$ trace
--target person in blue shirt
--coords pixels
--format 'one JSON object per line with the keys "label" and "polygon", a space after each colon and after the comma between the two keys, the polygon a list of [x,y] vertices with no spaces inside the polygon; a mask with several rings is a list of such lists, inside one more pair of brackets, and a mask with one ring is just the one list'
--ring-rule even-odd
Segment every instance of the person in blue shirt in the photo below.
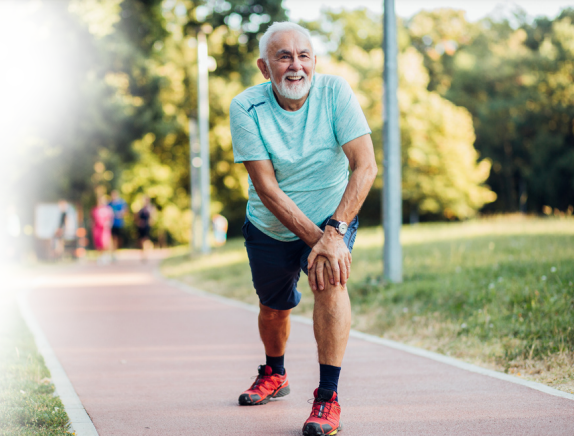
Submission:
{"label": "person in blue shirt", "polygon": [[113,190],[111,193],[111,200],[108,205],[113,209],[114,216],[111,230],[112,234],[112,260],[116,260],[115,251],[118,250],[123,242],[124,234],[124,226],[125,224],[124,219],[127,209],[127,204],[119,195],[118,190]]}
{"label": "person in blue shirt", "polygon": [[342,77],[315,73],[316,60],[309,32],[296,23],[273,23],[260,40],[258,67],[268,82],[249,88],[234,98],[230,106],[230,121],[235,163],[244,163],[249,175],[248,202],[243,230],[254,286],[260,300],[259,329],[266,356],[266,364],[260,366],[256,380],[239,398],[240,405],[266,404],[271,398],[286,396],[290,390],[284,365],[284,356],[290,329],[290,312],[301,300],[297,285],[301,270],[306,273],[314,296],[313,320],[320,370],[319,387],[315,390],[312,411],[303,428],[303,435],[333,435],[341,429],[338,396],[338,381],[351,323],[351,308],[346,286],[351,270],[351,253],[358,225],[357,215],[376,177],[377,169],[369,127],[359,104],[348,83]]}

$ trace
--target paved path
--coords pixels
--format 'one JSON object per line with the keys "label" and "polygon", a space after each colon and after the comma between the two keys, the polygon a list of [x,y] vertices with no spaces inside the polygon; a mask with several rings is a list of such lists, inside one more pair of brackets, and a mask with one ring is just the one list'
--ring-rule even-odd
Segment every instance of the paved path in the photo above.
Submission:
{"label": "paved path", "polygon": [[[258,340],[256,313],[210,297],[191,294],[153,276],[153,264],[143,265],[135,261],[125,261],[109,266],[77,265],[46,278],[27,296],[28,304],[67,374],[100,435],[298,435],[311,407],[307,402],[318,382],[315,345],[311,325],[294,322],[285,362],[293,392],[288,397],[258,407],[241,407],[236,404],[239,393],[248,387],[264,352]],[[446,364],[352,337],[345,357],[339,391],[342,405],[343,435],[565,435],[574,436],[574,401],[557,397],[519,385],[463,370]]]}

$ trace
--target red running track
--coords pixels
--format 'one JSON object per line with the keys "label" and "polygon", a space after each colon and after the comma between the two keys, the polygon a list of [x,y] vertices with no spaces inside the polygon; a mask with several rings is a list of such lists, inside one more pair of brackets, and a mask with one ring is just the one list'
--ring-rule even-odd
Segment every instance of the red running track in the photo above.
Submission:
{"label": "red running track", "polygon": [[[318,382],[318,369],[312,326],[294,321],[286,357],[286,365],[292,390],[289,396],[262,406],[238,407],[237,396],[249,386],[264,355],[258,335],[256,313],[211,297],[188,293],[153,276],[153,265],[125,261],[108,266],[78,265],[46,277],[28,296],[28,303],[100,435],[298,435],[312,407],[307,402]],[[409,353],[351,337],[344,362],[339,390],[342,409],[343,435],[530,435],[535,436],[574,435],[574,401],[554,396],[523,386],[471,372]]]}

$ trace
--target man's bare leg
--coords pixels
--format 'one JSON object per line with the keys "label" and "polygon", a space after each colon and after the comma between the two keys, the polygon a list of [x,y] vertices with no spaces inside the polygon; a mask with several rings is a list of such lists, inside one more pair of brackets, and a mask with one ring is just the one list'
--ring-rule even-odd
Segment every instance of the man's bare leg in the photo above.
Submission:
{"label": "man's bare leg", "polygon": [[258,321],[260,335],[264,346],[266,355],[274,357],[284,356],[286,345],[290,332],[290,316],[291,310],[280,310],[272,309],[260,303],[260,311]]}
{"label": "man's bare leg", "polygon": [[[284,357],[286,346],[290,331],[290,314],[291,310],[276,310],[260,304],[260,311],[258,319],[259,329],[261,338],[264,345],[266,356],[266,364],[259,367],[259,375],[253,385],[248,390],[241,394],[238,401],[240,405],[246,405],[265,404],[272,398],[284,397],[290,393],[290,388],[284,366]],[[262,377],[265,382],[260,384]]]}
{"label": "man's bare leg", "polygon": [[339,367],[341,366],[348,340],[351,322],[351,308],[350,301],[346,286],[342,285],[336,286],[331,284],[325,270],[324,275],[324,280],[325,286],[323,290],[319,290],[314,291],[315,303],[314,302],[313,321],[315,338],[317,342],[318,350],[319,363]]}
{"label": "man's bare leg", "polygon": [[315,302],[313,316],[315,337],[317,342],[320,367],[319,370],[320,374],[319,387],[315,390],[313,406],[310,416],[305,422],[303,428],[303,435],[335,434],[341,429],[340,416],[341,410],[338,400],[338,384],[341,367],[350,331],[351,317],[351,307],[346,285],[331,285],[325,269],[324,274],[324,290],[318,289],[314,291]]}
{"label": "man's bare leg", "polygon": [[119,246],[119,237],[115,235],[112,235],[111,252],[112,261],[115,261],[116,251],[118,250]]}

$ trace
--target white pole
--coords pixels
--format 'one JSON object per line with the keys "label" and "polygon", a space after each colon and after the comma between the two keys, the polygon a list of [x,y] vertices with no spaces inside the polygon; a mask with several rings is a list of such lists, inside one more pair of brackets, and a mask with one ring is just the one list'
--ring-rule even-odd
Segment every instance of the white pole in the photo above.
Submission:
{"label": "white pole", "polygon": [[189,119],[190,161],[191,202],[192,214],[192,224],[190,250],[197,253],[200,249],[201,229],[201,199],[200,180],[199,169],[201,166],[200,149],[197,137],[197,120],[193,119]]}
{"label": "white pole", "polygon": [[201,201],[202,231],[202,253],[209,253],[210,249],[208,237],[210,226],[210,174],[209,170],[210,166],[209,159],[209,117],[208,82],[208,58],[207,43],[205,34],[200,31],[197,38],[198,42],[198,118],[201,166],[200,171]]}
{"label": "white pole", "polygon": [[394,7],[394,0],[384,0],[384,39],[383,43],[384,57],[384,99],[383,103],[384,111],[384,130],[383,209],[384,245],[384,277],[392,283],[401,283],[403,279],[402,275],[402,248],[400,242],[400,233],[402,221],[401,154],[400,144],[399,113],[397,93],[398,89],[397,59],[398,53],[396,19]]}

